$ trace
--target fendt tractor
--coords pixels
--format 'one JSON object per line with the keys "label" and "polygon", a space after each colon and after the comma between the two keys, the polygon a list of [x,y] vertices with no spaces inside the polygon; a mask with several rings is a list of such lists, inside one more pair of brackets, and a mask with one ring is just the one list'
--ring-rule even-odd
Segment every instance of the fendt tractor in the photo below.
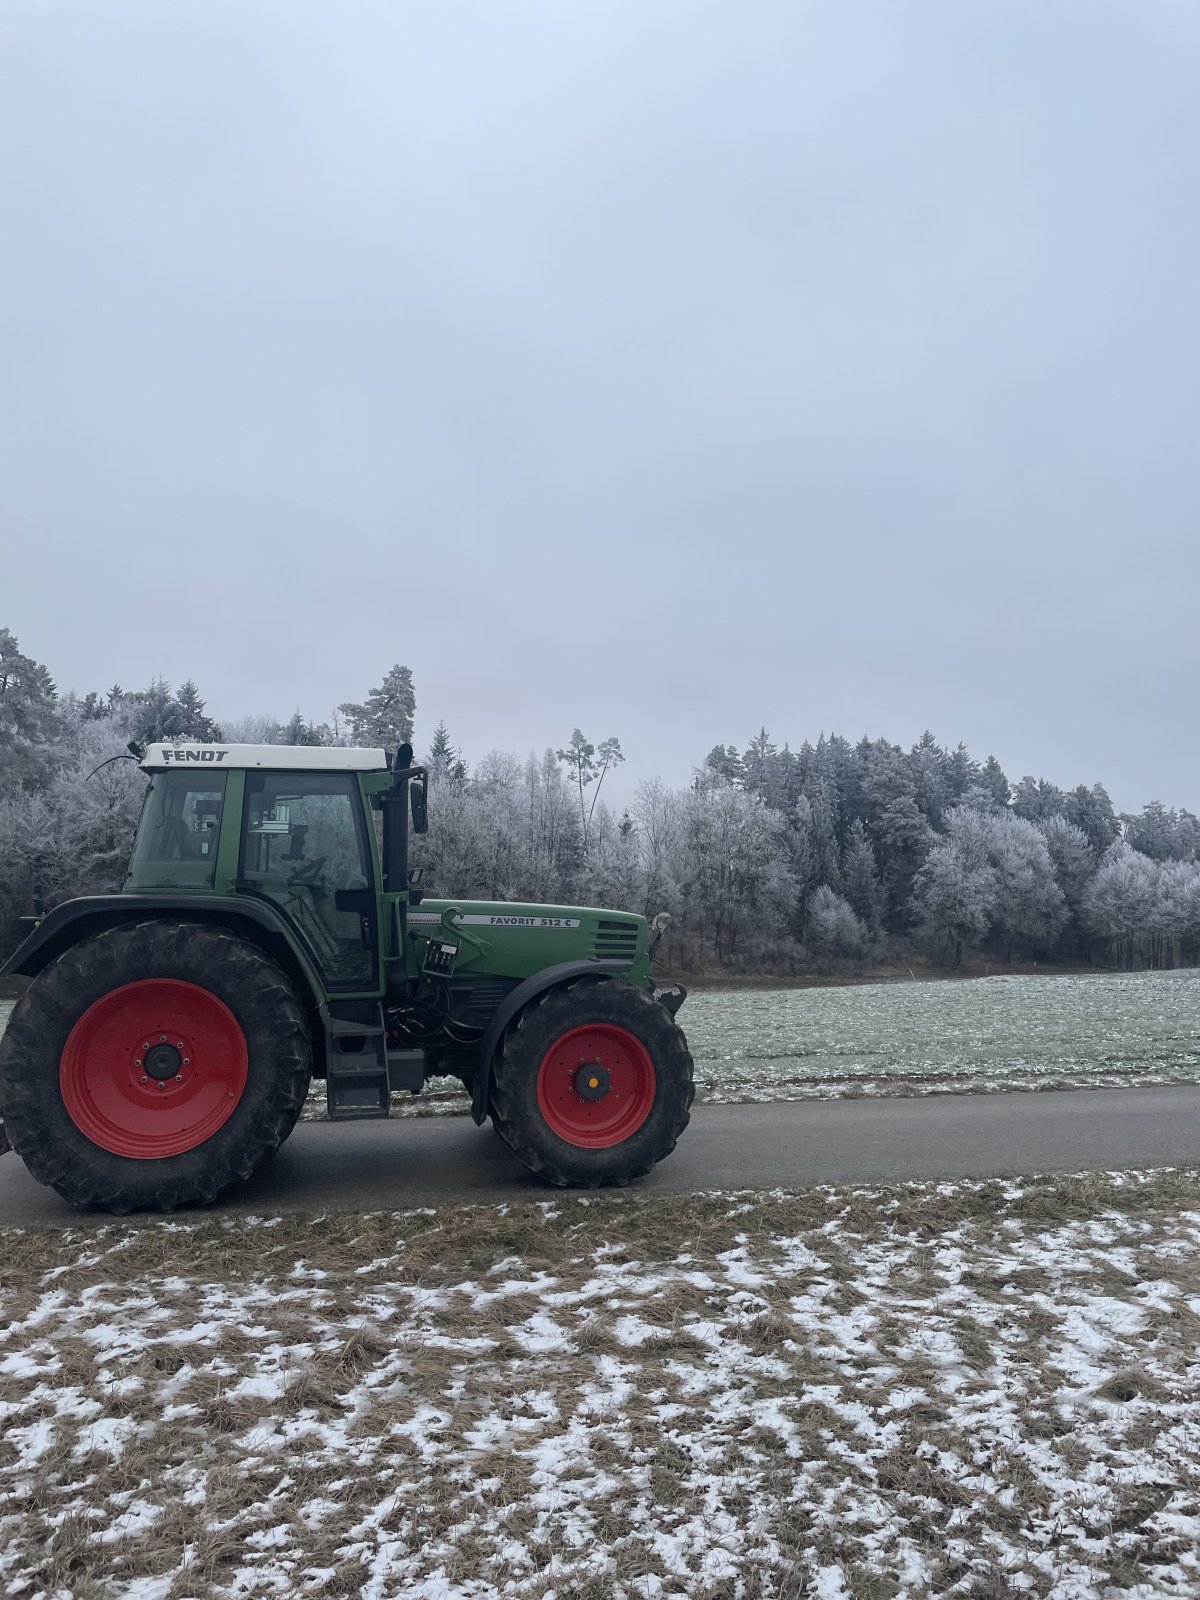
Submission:
{"label": "fendt tractor", "polygon": [[157,744],[132,750],[150,780],[122,893],[67,901],[39,920],[3,970],[31,977],[0,1042],[0,1150],[11,1144],[34,1176],[77,1205],[122,1212],[206,1203],[262,1166],[292,1131],[314,1076],[325,1081],[330,1120],[387,1117],[394,1091],[420,1092],[431,1077],[462,1080],[477,1124],[488,1118],[516,1158],[535,1174],[557,1185],[623,1185],[668,1155],[688,1122],[693,1093],[691,1056],[675,1017],[686,991],[654,987],[646,919],[604,910],[428,898],[409,869],[409,833],[427,828],[428,778],[405,744],[391,762],[382,750]]}

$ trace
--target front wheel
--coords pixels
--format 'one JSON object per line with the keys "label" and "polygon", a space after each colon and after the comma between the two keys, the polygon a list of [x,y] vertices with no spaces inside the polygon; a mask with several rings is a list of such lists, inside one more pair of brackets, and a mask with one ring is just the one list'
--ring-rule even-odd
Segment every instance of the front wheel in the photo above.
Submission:
{"label": "front wheel", "polygon": [[564,1186],[622,1185],[645,1173],[672,1151],[688,1120],[693,1097],[693,1065],[684,1035],[669,1012],[645,992],[623,982],[583,979],[532,1000],[507,1031],[494,1070],[491,1110],[494,1128],[520,1162],[547,1181]]}
{"label": "front wheel", "polygon": [[303,1104],[311,1072],[311,1043],[307,1017],[287,976],[265,953],[219,926],[162,920],[121,926],[79,941],[43,970],[17,1004],[0,1045],[0,1112],[8,1138],[33,1175],[76,1205],[120,1212],[204,1203],[259,1168],[289,1134]]}

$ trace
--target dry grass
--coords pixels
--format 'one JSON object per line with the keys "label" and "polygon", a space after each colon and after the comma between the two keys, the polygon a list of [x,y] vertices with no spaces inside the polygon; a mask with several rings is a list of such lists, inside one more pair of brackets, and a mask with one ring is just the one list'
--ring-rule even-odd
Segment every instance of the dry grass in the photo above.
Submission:
{"label": "dry grass", "polygon": [[1193,1174],[1163,1173],[742,1196],[608,1195],[393,1215],[146,1221],[0,1232],[0,1587],[23,1600],[186,1600],[233,1595],[534,1596],[855,1597],[1193,1593],[1200,1587],[1200,1192]]}

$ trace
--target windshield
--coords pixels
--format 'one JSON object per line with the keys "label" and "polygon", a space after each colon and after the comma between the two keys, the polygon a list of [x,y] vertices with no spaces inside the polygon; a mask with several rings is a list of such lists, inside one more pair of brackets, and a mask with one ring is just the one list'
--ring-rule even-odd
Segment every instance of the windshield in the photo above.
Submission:
{"label": "windshield", "polygon": [[128,886],[135,889],[171,887],[213,887],[222,810],[225,796],[226,775],[173,771],[155,775],[143,811],[131,859]]}

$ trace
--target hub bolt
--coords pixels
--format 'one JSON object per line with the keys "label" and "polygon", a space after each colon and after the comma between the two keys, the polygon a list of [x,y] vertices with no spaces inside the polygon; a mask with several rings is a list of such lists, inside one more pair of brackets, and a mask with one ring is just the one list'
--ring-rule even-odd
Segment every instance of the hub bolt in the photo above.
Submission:
{"label": "hub bolt", "polygon": [[182,1074],[177,1074],[175,1080],[177,1082],[183,1082]]}
{"label": "hub bolt", "polygon": [[145,1084],[148,1080],[146,1075],[142,1075],[139,1080],[140,1084]]}

